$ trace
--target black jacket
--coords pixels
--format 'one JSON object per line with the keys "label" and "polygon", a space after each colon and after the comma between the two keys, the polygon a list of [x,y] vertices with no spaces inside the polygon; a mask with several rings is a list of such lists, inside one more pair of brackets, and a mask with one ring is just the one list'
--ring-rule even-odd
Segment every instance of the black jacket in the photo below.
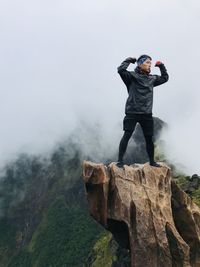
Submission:
{"label": "black jacket", "polygon": [[128,114],[143,114],[152,113],[153,101],[153,87],[160,85],[168,81],[169,76],[165,67],[163,63],[159,65],[160,70],[161,72],[161,76],[141,73],[139,67],[136,67],[134,71],[126,71],[129,65],[133,60],[132,58],[128,58],[124,60],[118,68],[118,72],[120,75],[127,88],[129,96],[126,102],[125,113]]}

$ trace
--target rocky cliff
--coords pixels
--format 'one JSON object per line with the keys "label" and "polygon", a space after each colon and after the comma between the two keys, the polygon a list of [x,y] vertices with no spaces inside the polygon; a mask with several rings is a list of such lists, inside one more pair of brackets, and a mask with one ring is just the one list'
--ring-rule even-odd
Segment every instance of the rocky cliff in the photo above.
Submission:
{"label": "rocky cliff", "polygon": [[131,256],[131,267],[196,267],[200,266],[200,209],[197,205],[193,203],[189,196],[179,188],[177,184],[173,181],[170,168],[162,162],[162,168],[157,168],[151,167],[148,163],[144,164],[136,164],[129,166],[125,165],[123,169],[117,167],[114,162],[107,166],[86,161],[83,164],[83,173],[86,193],[91,215],[102,225],[111,232],[120,246],[130,250]]}

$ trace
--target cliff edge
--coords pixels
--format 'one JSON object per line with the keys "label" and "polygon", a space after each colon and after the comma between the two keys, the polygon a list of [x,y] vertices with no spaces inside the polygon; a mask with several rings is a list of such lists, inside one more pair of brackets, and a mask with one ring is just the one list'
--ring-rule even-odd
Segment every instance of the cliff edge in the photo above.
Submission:
{"label": "cliff edge", "polygon": [[151,167],[148,163],[144,164],[136,164],[129,166],[125,165],[123,169],[117,167],[114,162],[108,166],[87,161],[83,161],[83,174],[87,198],[89,205],[90,213],[94,218],[97,221],[112,233],[119,245],[130,250],[131,256],[131,267],[200,267],[200,209],[190,198],[185,192],[181,190],[177,184],[173,181],[170,168],[163,162],[161,168]]}

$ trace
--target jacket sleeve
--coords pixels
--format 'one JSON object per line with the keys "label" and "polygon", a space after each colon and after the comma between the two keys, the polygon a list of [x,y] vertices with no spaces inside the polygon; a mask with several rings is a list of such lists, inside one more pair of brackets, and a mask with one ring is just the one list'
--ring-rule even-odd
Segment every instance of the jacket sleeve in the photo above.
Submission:
{"label": "jacket sleeve", "polygon": [[159,65],[160,70],[161,72],[161,76],[157,75],[154,75],[156,78],[154,82],[154,87],[162,84],[168,81],[169,77],[169,76],[166,69],[165,65],[163,63]]}
{"label": "jacket sleeve", "polygon": [[123,81],[126,85],[127,86],[129,86],[130,82],[131,84],[132,77],[131,73],[128,71],[127,70],[127,69],[131,62],[132,63],[133,63],[133,59],[132,58],[128,58],[126,59],[125,59],[117,69],[118,69],[118,72]]}

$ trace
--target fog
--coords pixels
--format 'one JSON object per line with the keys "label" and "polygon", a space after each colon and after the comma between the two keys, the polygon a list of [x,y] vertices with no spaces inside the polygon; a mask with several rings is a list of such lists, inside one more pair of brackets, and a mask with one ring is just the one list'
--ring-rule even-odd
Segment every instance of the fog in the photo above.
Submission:
{"label": "fog", "polygon": [[[75,132],[81,134],[82,143],[95,144],[95,138],[84,131],[84,122],[91,130],[99,124],[101,145],[99,153],[103,153],[117,151],[119,140],[122,134],[122,123],[127,92],[125,87],[117,72],[118,65],[127,57],[131,56],[136,58],[145,53],[151,55],[153,62],[160,60],[165,64],[170,76],[168,83],[155,88],[153,115],[160,118],[169,124],[169,130],[163,133],[162,138],[166,143],[165,152],[169,160],[182,164],[188,174],[200,173],[200,160],[199,153],[200,143],[198,133],[200,129],[199,122],[200,111],[199,64],[200,58],[199,15],[200,5],[199,1],[173,0],[164,1],[154,0],[140,2],[131,0],[72,1],[20,0],[0,0],[0,31],[1,35],[0,50],[0,113],[1,130],[0,139],[0,164],[4,164],[8,160],[17,156],[19,152],[38,153],[47,153],[59,142]],[[152,66],[152,73],[159,74],[159,70]],[[129,70],[134,69],[135,65],[130,65]]]}

